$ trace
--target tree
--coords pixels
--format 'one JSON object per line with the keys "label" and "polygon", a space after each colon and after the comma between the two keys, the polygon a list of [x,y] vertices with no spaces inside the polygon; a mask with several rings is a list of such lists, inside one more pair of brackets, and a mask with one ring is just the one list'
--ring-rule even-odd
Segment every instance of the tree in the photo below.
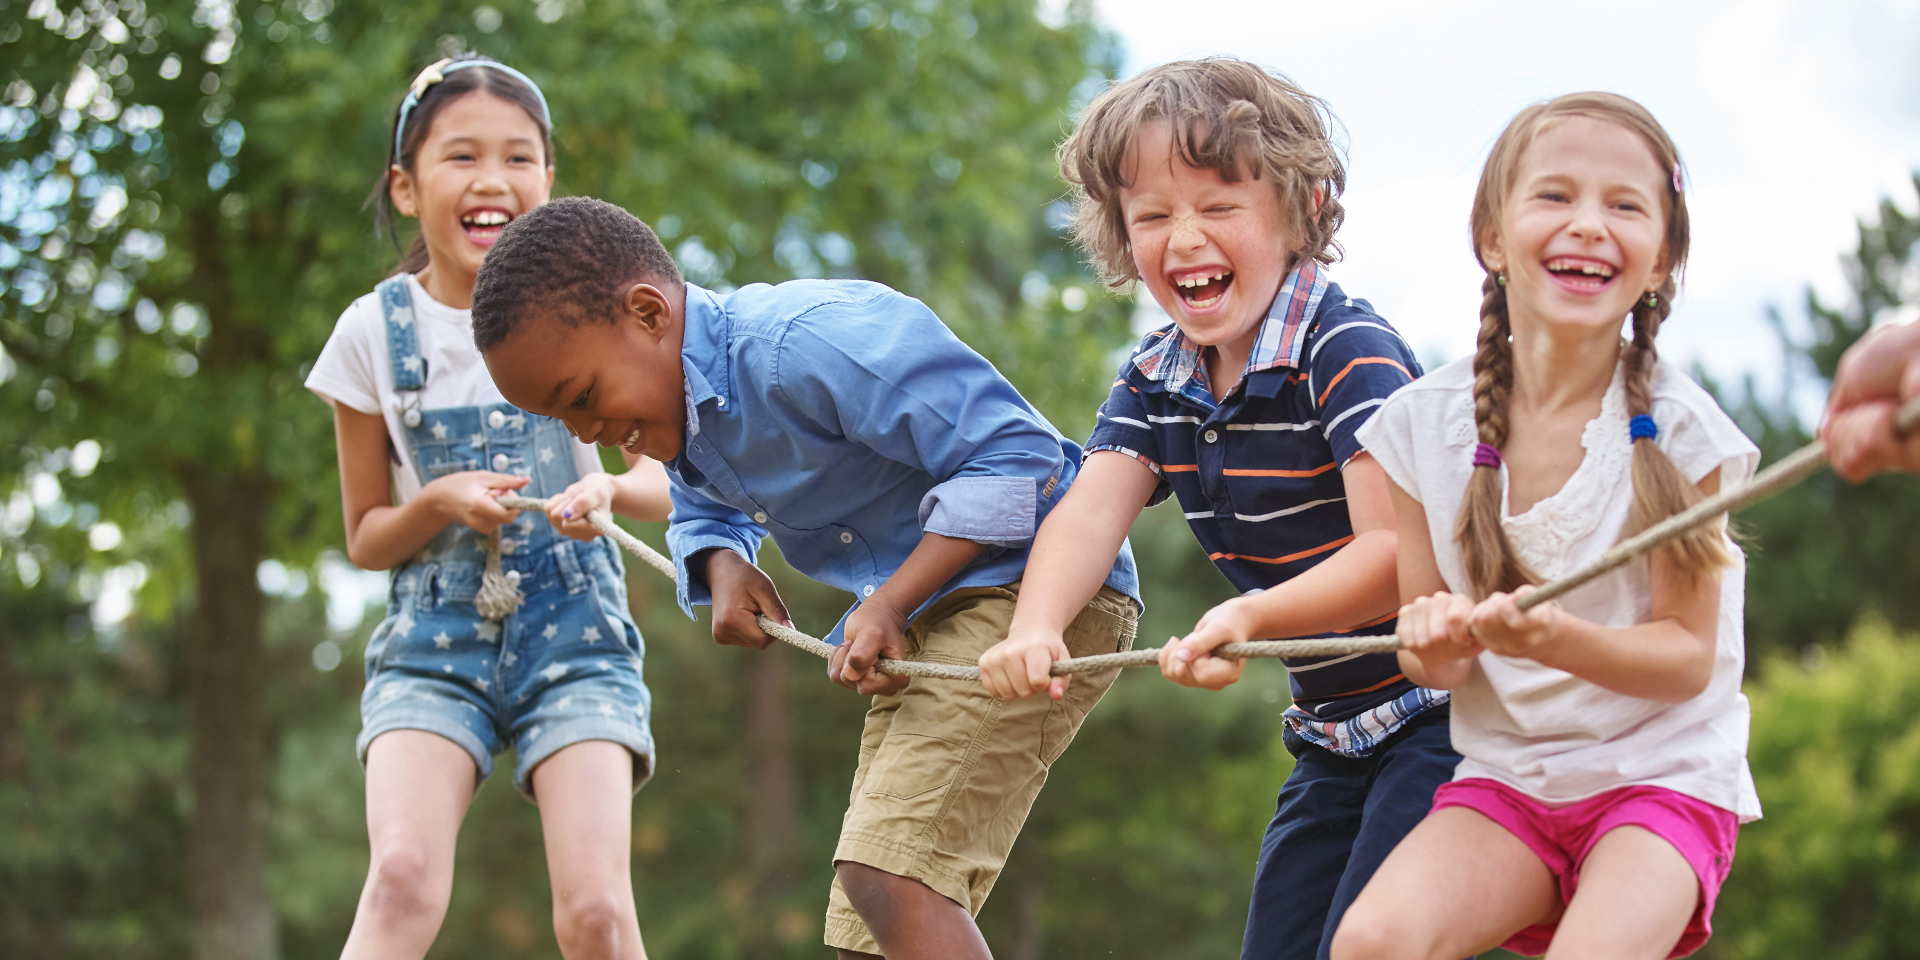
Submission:
{"label": "tree", "polygon": [[[1058,231],[1051,152],[1076,89],[1113,71],[1111,45],[1074,6],[1061,26],[1041,23],[1030,2],[644,2],[618,8],[561,0],[505,9],[451,3],[383,4],[357,0],[0,1],[0,350],[0,488],[13,488],[1,555],[41,603],[69,602],[105,570],[146,570],[141,620],[158,637],[178,611],[180,646],[152,645],[180,660],[190,758],[186,885],[196,958],[270,957],[278,952],[262,837],[264,779],[276,748],[263,692],[276,682],[262,633],[266,607],[255,573],[269,556],[302,566],[340,531],[326,412],[299,384],[341,308],[376,282],[390,256],[370,240],[359,204],[382,162],[390,113],[406,81],[422,63],[470,44],[543,80],[559,124],[560,193],[591,193],[626,205],[660,228],[694,281],[715,285],[818,274],[871,276],[922,297],[1041,403],[1076,412],[1082,433],[1125,330],[1121,304],[1094,294]],[[782,827],[770,820],[762,834],[777,846]]]}

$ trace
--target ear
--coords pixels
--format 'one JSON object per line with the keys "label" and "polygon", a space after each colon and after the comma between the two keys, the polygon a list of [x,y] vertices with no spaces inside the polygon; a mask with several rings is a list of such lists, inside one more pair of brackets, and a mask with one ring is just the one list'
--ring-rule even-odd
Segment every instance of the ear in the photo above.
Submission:
{"label": "ear", "polygon": [[403,168],[396,164],[389,168],[389,197],[396,210],[406,217],[417,217],[417,204],[415,194],[415,186],[412,176]]}
{"label": "ear", "polygon": [[1480,245],[1477,252],[1481,263],[1489,272],[1502,273],[1506,268],[1504,253],[1500,238],[1496,235]]}
{"label": "ear", "polygon": [[623,321],[638,325],[651,335],[658,337],[670,330],[674,320],[673,300],[658,287],[646,282],[635,282],[626,289],[623,299]]}
{"label": "ear", "polygon": [[1312,192],[1312,209],[1313,217],[1317,220],[1323,205],[1324,197],[1324,188],[1316,187]]}
{"label": "ear", "polygon": [[551,198],[552,188],[555,180],[556,170],[554,166],[550,165],[546,168],[545,187],[545,193],[541,200],[544,204],[546,200]]}

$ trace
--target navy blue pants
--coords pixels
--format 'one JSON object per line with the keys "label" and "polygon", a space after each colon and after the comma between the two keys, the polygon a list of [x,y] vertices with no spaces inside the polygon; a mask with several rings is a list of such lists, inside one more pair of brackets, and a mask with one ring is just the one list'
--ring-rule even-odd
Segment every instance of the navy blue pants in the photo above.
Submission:
{"label": "navy blue pants", "polygon": [[1284,743],[1297,762],[1279,794],[1276,814],[1265,834],[1258,862],[1242,953],[1243,960],[1326,960],[1341,917],[1397,843],[1428,813],[1436,786],[1451,780],[1460,758],[1450,744],[1448,706],[1440,705],[1425,712],[1394,733],[1367,758],[1342,757],[1285,730]]}

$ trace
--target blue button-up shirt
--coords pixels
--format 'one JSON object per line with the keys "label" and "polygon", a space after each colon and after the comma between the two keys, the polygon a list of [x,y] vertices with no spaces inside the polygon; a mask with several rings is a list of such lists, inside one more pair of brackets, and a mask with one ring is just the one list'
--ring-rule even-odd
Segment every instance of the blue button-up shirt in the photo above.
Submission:
{"label": "blue button-up shirt", "polygon": [[[688,284],[682,357],[689,415],[682,452],[668,464],[673,505],[667,539],[678,570],[678,600],[684,611],[712,602],[707,586],[688,574],[685,559],[712,547],[732,549],[753,560],[763,539],[771,533],[789,564],[807,576],[865,598],[898,569],[927,532],[981,542],[989,548],[926,602],[962,587],[1003,585],[1021,579],[1032,538],[1045,516],[1066,492],[1078,469],[1081,449],[1058,433],[984,358],[961,342],[923,303],[873,282],[800,280],[772,286],[757,283],[725,296]],[[1138,583],[1130,548],[1124,545],[1105,582],[1139,601]],[[844,615],[826,640],[840,643]]]}

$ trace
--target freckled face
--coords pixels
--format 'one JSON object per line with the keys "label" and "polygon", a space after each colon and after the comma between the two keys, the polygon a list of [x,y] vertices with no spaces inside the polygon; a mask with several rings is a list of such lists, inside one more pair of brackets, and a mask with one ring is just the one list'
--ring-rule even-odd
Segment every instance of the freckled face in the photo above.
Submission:
{"label": "freckled face", "polygon": [[1215,170],[1189,167],[1177,153],[1171,125],[1162,120],[1141,128],[1124,171],[1131,183],[1117,192],[1137,272],[1156,302],[1175,320],[1184,335],[1199,345],[1249,348],[1287,272],[1297,242],[1287,231],[1278,194],[1271,181],[1247,177],[1235,182],[1225,181]]}
{"label": "freckled face", "polygon": [[1618,332],[1633,303],[1664,282],[1666,217],[1663,201],[1671,173],[1662,169],[1644,139],[1618,124],[1586,117],[1569,117],[1541,132],[1523,155],[1496,241],[1481,253],[1489,268],[1507,273],[1509,311],[1516,328],[1535,322],[1591,327],[1596,336]]}
{"label": "freckled face", "polygon": [[560,419],[577,438],[666,462],[679,455],[685,431],[686,411],[677,326],[669,337],[641,322],[624,318],[615,322],[591,321],[572,326],[537,316],[524,319],[516,331],[483,355],[490,373],[507,401],[530,412]]}

